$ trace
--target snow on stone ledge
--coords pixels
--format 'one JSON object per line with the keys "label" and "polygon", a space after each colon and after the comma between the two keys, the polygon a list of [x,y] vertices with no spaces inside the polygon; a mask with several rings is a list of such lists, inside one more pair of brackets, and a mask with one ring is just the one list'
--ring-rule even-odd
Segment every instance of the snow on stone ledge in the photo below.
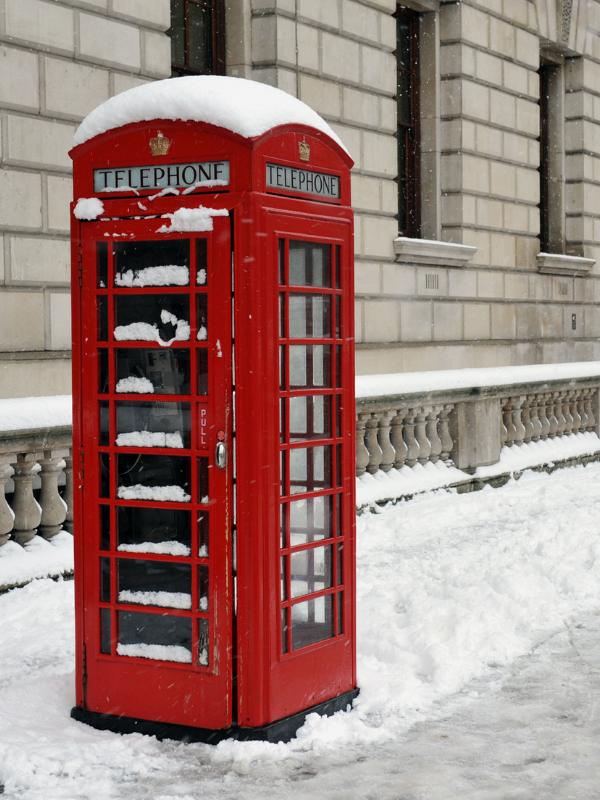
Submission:
{"label": "snow on stone ledge", "polygon": [[600,361],[570,363],[542,364],[506,367],[462,369],[401,373],[362,375],[356,377],[356,399],[404,394],[463,389],[478,387],[489,387],[532,382],[539,382],[594,377],[600,377]]}
{"label": "snow on stone ledge", "polygon": [[71,395],[58,395],[58,396],[24,397],[0,400],[0,431],[6,431],[51,428],[70,426],[72,421],[72,400]]}
{"label": "snow on stone ledge", "polygon": [[74,208],[73,213],[76,218],[80,220],[89,221],[97,219],[104,211],[104,206],[101,200],[92,196],[91,198],[79,198]]}
{"label": "snow on stone ledge", "polygon": [[0,588],[23,584],[35,579],[66,574],[73,571],[73,538],[71,534],[65,531],[61,531],[49,540],[45,540],[40,536],[35,536],[23,547],[15,542],[10,540],[0,547]]}
{"label": "snow on stone ledge", "polygon": [[286,92],[259,82],[226,76],[185,76],[156,81],[133,88],[111,98],[93,110],[83,121],[75,133],[74,144],[78,145],[104,132],[131,123],[159,119],[183,120],[203,122],[224,128],[247,138],[259,136],[277,126],[287,124],[301,124],[320,130],[345,149],[341,141],[328,124],[310,107]]}

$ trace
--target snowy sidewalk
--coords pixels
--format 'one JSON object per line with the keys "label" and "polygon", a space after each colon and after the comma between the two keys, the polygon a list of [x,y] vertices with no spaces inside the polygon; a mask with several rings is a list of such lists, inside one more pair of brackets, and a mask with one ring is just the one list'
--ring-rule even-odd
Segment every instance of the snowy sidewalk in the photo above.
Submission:
{"label": "snowy sidewalk", "polygon": [[358,519],[358,659],[361,694],[355,710],[327,719],[311,718],[294,741],[286,745],[223,742],[216,748],[99,732],[68,719],[73,697],[72,583],[42,580],[0,596],[0,779],[7,797],[23,800],[100,800],[131,797],[139,800],[239,800],[303,798],[307,800],[545,800],[590,800],[599,796],[600,720],[600,464],[592,464],[545,475],[530,474],[502,488],[464,495],[442,493],[423,496]]}

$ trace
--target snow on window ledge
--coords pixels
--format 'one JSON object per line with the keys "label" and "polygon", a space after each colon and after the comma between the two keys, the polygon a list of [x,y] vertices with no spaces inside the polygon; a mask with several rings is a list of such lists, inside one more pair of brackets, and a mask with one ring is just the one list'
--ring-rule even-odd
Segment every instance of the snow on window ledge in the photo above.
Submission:
{"label": "snow on window ledge", "polygon": [[473,258],[478,249],[473,246],[436,240],[411,238],[399,236],[393,240],[395,260],[400,263],[405,263],[460,267],[466,266]]}
{"label": "snow on window ledge", "polygon": [[596,261],[595,259],[563,254],[559,254],[540,252],[536,257],[538,272],[553,275],[578,276],[584,276],[589,274]]}

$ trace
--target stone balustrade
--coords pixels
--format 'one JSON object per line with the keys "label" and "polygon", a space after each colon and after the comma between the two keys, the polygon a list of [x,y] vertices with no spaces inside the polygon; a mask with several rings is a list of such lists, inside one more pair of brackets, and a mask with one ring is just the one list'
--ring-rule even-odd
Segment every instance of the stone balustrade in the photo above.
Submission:
{"label": "stone balustrade", "polygon": [[[362,376],[357,380],[356,447],[356,476],[383,474],[430,464],[451,466],[469,475],[479,468],[498,463],[503,447],[514,448],[531,443],[563,439],[583,433],[600,435],[600,363],[584,363],[498,369],[447,371],[432,373],[409,373],[392,376]],[[0,546],[10,539],[25,546],[36,534],[49,540],[62,529],[73,532],[73,478],[70,425],[0,432]]]}
{"label": "stone balustrade", "polygon": [[0,432],[0,546],[10,539],[23,546],[37,534],[49,540],[61,530],[73,531],[73,477],[71,453],[71,428],[66,426],[50,428]]}
{"label": "stone balustrade", "polygon": [[[391,376],[361,376],[357,382],[357,414],[356,467],[357,476],[442,461],[467,473],[499,462],[502,447],[510,447],[587,432],[600,434],[600,364],[556,365],[478,370],[426,373]],[[378,392],[378,385],[386,390],[386,394]]]}

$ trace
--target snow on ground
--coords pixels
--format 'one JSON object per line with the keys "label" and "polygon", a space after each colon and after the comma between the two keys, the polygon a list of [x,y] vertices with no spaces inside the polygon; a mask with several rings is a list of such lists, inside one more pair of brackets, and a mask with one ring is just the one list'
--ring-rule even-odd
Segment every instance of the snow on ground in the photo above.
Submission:
{"label": "snow on ground", "polygon": [[[240,800],[260,797],[386,800],[432,798],[592,798],[594,790],[584,791],[598,757],[598,721],[585,688],[599,686],[600,617],[592,615],[600,609],[600,540],[598,536],[600,464],[591,464],[544,475],[530,474],[503,487],[464,495],[441,493],[422,496],[358,518],[358,660],[361,694],[353,711],[327,719],[312,717],[290,745],[225,742],[216,747],[165,742],[138,735],[124,737],[94,730],[67,718],[73,699],[72,582],[39,581],[0,597],[2,644],[0,651],[0,775],[7,796],[21,800],[134,797],[138,800]],[[579,658],[585,621],[589,619],[592,656]],[[515,660],[540,646],[520,667]],[[530,675],[525,688],[518,676],[524,671]],[[505,778],[515,790],[503,792]],[[554,785],[553,794],[539,791]]]}
{"label": "snow on ground", "polygon": [[502,448],[499,460],[494,464],[477,468],[473,475],[458,469],[453,465],[442,462],[417,464],[412,467],[404,466],[398,470],[393,468],[387,472],[365,473],[356,479],[356,502],[358,509],[369,504],[470,482],[476,479],[486,480],[496,476],[519,473],[527,469],[544,465],[552,466],[557,462],[579,457],[597,454],[600,450],[600,439],[595,432],[583,432],[560,437]]}
{"label": "snow on ground", "polygon": [[[0,587],[11,586],[21,584],[36,578],[61,575],[73,570],[73,538],[71,534],[65,531],[61,531],[50,540],[46,540],[40,536],[36,536],[23,547],[15,542],[10,540],[0,547]],[[0,671],[0,681],[2,676]]]}

